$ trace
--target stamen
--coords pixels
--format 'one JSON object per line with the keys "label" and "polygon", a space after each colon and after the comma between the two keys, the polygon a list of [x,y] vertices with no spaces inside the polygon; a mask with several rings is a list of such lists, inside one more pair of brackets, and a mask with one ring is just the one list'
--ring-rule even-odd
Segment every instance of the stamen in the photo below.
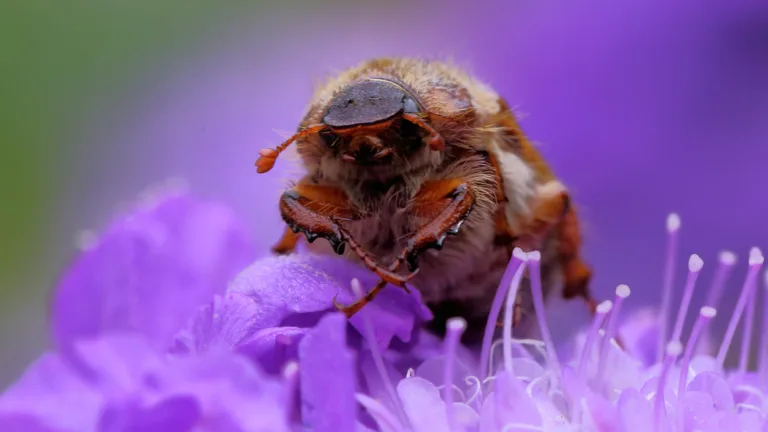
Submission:
{"label": "stamen", "polygon": [[738,370],[742,373],[746,372],[750,353],[753,325],[755,318],[757,295],[757,280],[749,289],[749,298],[747,302],[745,319],[740,353]]}
{"label": "stamen", "polygon": [[287,418],[287,422],[292,423],[294,422],[294,406],[298,389],[298,378],[299,364],[295,361],[289,361],[282,370],[282,376],[286,383],[287,392],[285,405],[287,408],[286,412]]}
{"label": "stamen", "polygon": [[[388,395],[396,409],[396,413],[402,425],[408,425],[410,424],[397,394],[394,386],[387,372],[383,357],[378,345],[373,328],[367,315],[362,313],[363,327],[365,331],[364,337],[369,347],[375,365]],[[364,295],[362,286],[357,278],[351,280],[351,287],[356,298],[360,298]]]}
{"label": "stamen", "polygon": [[459,343],[461,336],[465,330],[467,325],[466,321],[461,318],[450,318],[447,323],[447,328],[444,345],[445,349],[444,381],[443,392],[443,397],[446,407],[446,413],[450,431],[457,430],[456,425],[453,407],[453,383],[454,365],[456,354],[456,349]]}
{"label": "stamen", "polygon": [[631,291],[628,286],[622,284],[617,287],[615,291],[615,297],[613,309],[607,323],[607,328],[600,346],[600,351],[598,359],[596,382],[600,383],[607,367],[606,363],[608,360],[611,341],[614,339],[617,329],[619,321],[619,315],[623,301],[630,295]]}
{"label": "stamen", "polygon": [[596,313],[589,332],[587,335],[584,346],[581,353],[577,369],[579,377],[584,378],[585,382],[587,378],[583,376],[588,362],[588,357],[591,353],[593,347],[599,335],[600,328],[601,328],[606,317],[613,307],[613,301],[607,300],[598,305],[596,309]]}
{"label": "stamen", "polygon": [[512,326],[514,306],[516,302],[518,289],[527,263],[523,261],[517,270],[513,278],[507,295],[504,318],[502,345],[505,370],[511,374],[512,374],[512,357],[511,353],[512,339]]}
{"label": "stamen", "polygon": [[559,361],[555,350],[553,341],[547,324],[541,279],[540,270],[540,265],[541,255],[539,251],[534,251],[527,254],[527,261],[530,265],[530,275],[532,286],[532,290],[533,302],[542,337],[547,351],[547,364],[549,368],[559,374],[561,370]]}
{"label": "stamen", "polygon": [[762,291],[763,297],[763,319],[762,324],[763,334],[761,346],[762,347],[760,355],[759,366],[759,374],[760,380],[763,386],[768,386],[768,270],[764,274],[764,287]]}
{"label": "stamen", "polygon": [[504,273],[498,289],[497,289],[487,321],[481,348],[480,365],[480,380],[483,381],[487,376],[490,354],[494,332],[500,311],[513,277],[526,258],[526,254],[520,248],[515,248],[511,259]]}
{"label": "stamen", "polygon": [[726,355],[731,343],[737,327],[750,293],[751,287],[755,285],[759,271],[764,261],[763,255],[758,248],[752,248],[750,252],[749,265],[749,270],[738,300],[722,342],[717,357],[717,364],[722,368]]}
{"label": "stamen", "polygon": [[661,429],[661,421],[662,415],[666,415],[666,409],[664,400],[665,386],[669,371],[677,358],[682,353],[683,347],[679,341],[672,341],[667,344],[665,351],[666,355],[663,363],[661,372],[658,381],[654,404],[654,431],[659,432]]}
{"label": "stamen", "polygon": [[668,217],[666,222],[668,235],[667,254],[663,285],[662,300],[660,315],[660,328],[657,353],[657,361],[661,362],[663,358],[667,335],[668,319],[671,300],[672,288],[674,281],[677,254],[678,234],[681,224],[680,218],[676,213],[672,213]]}
{"label": "stamen", "polygon": [[697,343],[702,333],[711,319],[717,314],[714,308],[705,306],[701,308],[698,318],[694,325],[693,329],[680,364],[680,372],[678,385],[677,400],[676,419],[679,431],[684,431],[684,410],[685,392],[687,381],[688,371],[691,359]]}
{"label": "stamen", "polygon": [[376,419],[377,423],[381,426],[381,430],[388,431],[404,431],[403,427],[385,406],[379,401],[361,393],[356,393],[355,396],[356,400]]}
{"label": "stamen", "polygon": [[737,260],[737,256],[732,251],[723,251],[719,254],[717,270],[711,284],[705,305],[717,308],[725,285]]}
{"label": "stamen", "polygon": [[613,308],[613,304],[609,299],[597,305],[595,313],[589,332],[586,337],[585,343],[582,350],[577,367],[578,394],[572,396],[573,400],[571,418],[575,424],[579,418],[581,404],[577,402],[580,398],[587,380],[586,372],[587,364],[593,350],[593,347],[599,335],[600,330],[606,317]]}
{"label": "stamen", "polygon": [[681,337],[684,324],[684,320],[687,313],[694,290],[697,279],[704,264],[703,260],[698,255],[692,254],[689,260],[689,271],[684,290],[684,293],[673,332],[672,340],[681,340]]}
{"label": "stamen", "polygon": [[[718,264],[715,275],[710,286],[707,298],[705,305],[712,307],[717,309],[726,283],[729,279],[737,260],[736,254],[730,251],[723,251],[719,253]],[[707,325],[702,336],[702,340],[711,340],[711,327]]]}

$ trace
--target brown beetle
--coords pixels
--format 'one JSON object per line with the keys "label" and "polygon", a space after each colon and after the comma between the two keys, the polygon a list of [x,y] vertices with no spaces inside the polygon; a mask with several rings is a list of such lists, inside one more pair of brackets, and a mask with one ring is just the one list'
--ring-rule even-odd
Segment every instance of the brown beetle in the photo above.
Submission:
{"label": "brown beetle", "polygon": [[[471,328],[483,328],[494,295],[514,247],[541,250],[545,294],[556,292],[567,298],[581,296],[595,306],[587,290],[591,273],[580,257],[580,228],[567,191],[522,131],[507,104],[488,87],[453,66],[438,62],[388,58],[373,60],[346,71],[318,89],[296,134],[276,148],[261,150],[257,165],[259,174],[270,170],[281,152],[294,141],[308,175],[281,196],[280,211],[289,228],[273,249],[280,254],[293,251],[302,232],[311,244],[318,236],[328,240],[328,244],[314,243],[311,249],[340,254],[362,262],[382,279],[366,296],[350,306],[336,306],[350,316],[372,300],[386,284],[416,287],[436,313],[438,329],[449,316],[460,315],[468,320]],[[525,280],[518,299],[518,311],[530,309],[529,285]]]}

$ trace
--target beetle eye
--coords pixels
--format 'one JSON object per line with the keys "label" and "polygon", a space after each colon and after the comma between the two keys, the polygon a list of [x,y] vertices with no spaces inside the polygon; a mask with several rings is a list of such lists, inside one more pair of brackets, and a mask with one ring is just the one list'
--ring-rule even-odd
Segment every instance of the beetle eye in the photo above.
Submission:
{"label": "beetle eye", "polygon": [[323,140],[327,146],[333,148],[337,144],[340,139],[340,137],[336,134],[328,130],[324,130],[324,131],[319,132],[319,135]]}
{"label": "beetle eye", "polygon": [[409,96],[405,96],[403,100],[403,111],[406,113],[419,113],[420,111],[418,105],[415,101],[414,99]]}

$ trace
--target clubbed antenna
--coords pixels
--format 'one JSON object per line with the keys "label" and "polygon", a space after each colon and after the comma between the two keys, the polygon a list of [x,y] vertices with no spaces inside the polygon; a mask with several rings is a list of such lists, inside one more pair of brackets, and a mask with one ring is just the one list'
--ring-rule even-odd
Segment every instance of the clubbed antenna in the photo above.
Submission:
{"label": "clubbed antenna", "polygon": [[261,174],[269,171],[273,168],[277,158],[284,150],[294,142],[299,139],[318,133],[326,128],[327,126],[323,124],[310,126],[298,132],[273,149],[266,148],[259,151],[260,157],[256,162],[257,172]]}

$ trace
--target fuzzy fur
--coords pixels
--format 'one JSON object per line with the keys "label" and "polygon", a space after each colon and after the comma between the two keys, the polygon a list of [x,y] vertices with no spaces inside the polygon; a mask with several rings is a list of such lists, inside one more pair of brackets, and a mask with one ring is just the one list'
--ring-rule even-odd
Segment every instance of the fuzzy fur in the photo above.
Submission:
{"label": "fuzzy fur", "polygon": [[[472,318],[485,319],[502,275],[510,258],[511,246],[496,241],[498,234],[493,218],[498,206],[496,172],[488,160],[489,153],[499,162],[506,200],[504,209],[509,226],[515,230],[531,217],[531,205],[539,187],[554,178],[519,130],[513,116],[498,95],[485,85],[451,65],[412,59],[377,59],[341,73],[321,86],[313,98],[299,129],[321,123],[326,107],[337,92],[358,80],[374,77],[393,79],[412,91],[431,115],[431,124],[445,139],[447,147],[445,151],[433,151],[425,145],[407,158],[397,154],[392,164],[372,168],[345,163],[333,154],[319,137],[311,137],[297,142],[298,153],[308,173],[306,181],[341,187],[362,215],[362,219],[344,223],[356,239],[380,262],[387,266],[403,248],[407,239],[425,222],[416,216],[412,206],[414,197],[425,182],[442,179],[464,179],[475,200],[474,208],[458,235],[447,239],[442,251],[428,250],[419,257],[419,273],[410,283],[420,291],[427,302],[436,307],[448,300],[461,305],[459,313],[472,322]],[[556,257],[557,243],[554,236],[549,236],[542,247],[542,274],[547,292],[562,282]],[[523,311],[530,308],[529,282],[525,280],[517,300]],[[333,253],[325,241],[311,244],[314,250]],[[349,249],[345,255],[354,260],[358,259]]]}

